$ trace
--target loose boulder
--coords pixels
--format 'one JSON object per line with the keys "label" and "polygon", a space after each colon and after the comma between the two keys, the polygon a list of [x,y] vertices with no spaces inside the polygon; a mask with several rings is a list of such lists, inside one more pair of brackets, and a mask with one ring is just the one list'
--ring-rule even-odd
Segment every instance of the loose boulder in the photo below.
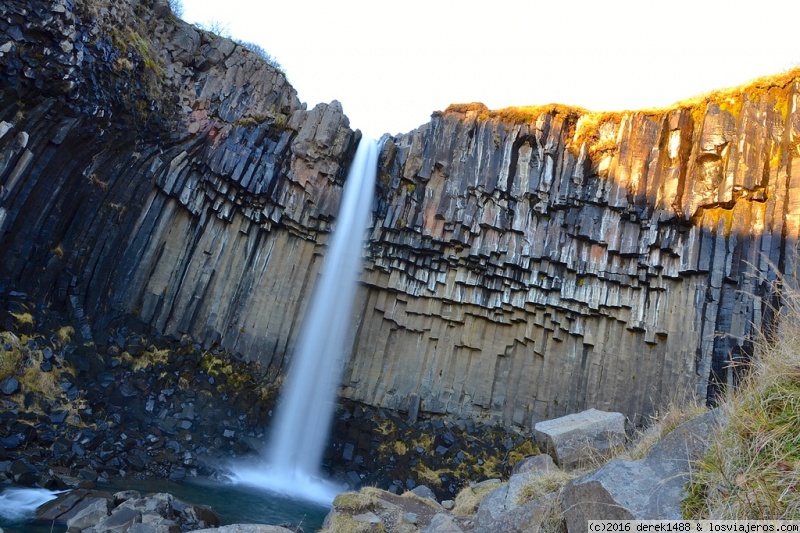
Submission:
{"label": "loose boulder", "polygon": [[80,530],[88,528],[95,525],[110,515],[110,500],[101,497],[97,498],[87,499],[87,505],[66,522],[67,528],[75,528]]}
{"label": "loose boulder", "polygon": [[605,455],[625,442],[625,416],[621,413],[600,411],[593,409],[534,424],[536,442],[554,459],[556,464],[562,468],[573,468],[587,463],[594,458]]}
{"label": "loose boulder", "polygon": [[19,391],[20,387],[19,381],[13,376],[8,376],[0,382],[0,391],[5,395],[10,395],[15,393]]}
{"label": "loose boulder", "polygon": [[677,520],[682,519],[681,501],[685,495],[684,488],[689,478],[691,462],[702,456],[706,449],[708,435],[712,432],[717,411],[711,411],[680,425],[657,443],[646,458],[637,461],[613,460],[594,472],[570,482],[562,491],[562,506],[569,533],[582,533],[587,531],[587,519],[615,520],[650,520],[654,519]]}
{"label": "loose boulder", "polygon": [[196,530],[194,533],[293,533],[292,530],[280,526],[268,525],[244,524],[235,524],[216,528]]}

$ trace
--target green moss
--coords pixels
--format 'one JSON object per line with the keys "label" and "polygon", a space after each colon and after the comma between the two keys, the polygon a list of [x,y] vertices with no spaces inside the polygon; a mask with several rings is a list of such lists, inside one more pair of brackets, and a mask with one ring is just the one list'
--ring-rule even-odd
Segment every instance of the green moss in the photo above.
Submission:
{"label": "green moss", "polygon": [[518,462],[526,457],[540,454],[540,451],[537,445],[533,444],[530,440],[524,440],[521,444],[513,449],[509,452],[507,462],[509,466],[513,467]]}
{"label": "green moss", "polygon": [[260,117],[246,116],[248,117],[243,117],[236,121],[234,124],[238,126],[245,127],[250,127],[255,126],[262,123],[266,120],[266,117]]}
{"label": "green moss", "polygon": [[274,118],[274,126],[279,129],[282,130],[286,129],[288,125],[288,121],[289,117],[286,115],[281,113],[277,113]]}
{"label": "green moss", "polygon": [[151,349],[142,353],[138,358],[132,359],[131,363],[133,371],[145,370],[153,367],[159,364],[165,365],[169,362],[170,350],[166,349],[156,349],[155,347],[151,347]]}
{"label": "green moss", "polygon": [[34,323],[33,317],[31,313],[10,313],[14,318],[16,323],[18,327],[24,325],[33,325]]}
{"label": "green moss", "polygon": [[686,485],[687,495],[681,502],[682,515],[686,520],[707,518],[709,515],[709,511],[707,503],[707,499],[706,484],[693,479]]}
{"label": "green moss", "polygon": [[441,483],[440,474],[447,474],[451,472],[447,469],[443,469],[433,470],[426,465],[423,461],[418,461],[414,469],[417,479],[424,484],[430,487],[441,487]]}

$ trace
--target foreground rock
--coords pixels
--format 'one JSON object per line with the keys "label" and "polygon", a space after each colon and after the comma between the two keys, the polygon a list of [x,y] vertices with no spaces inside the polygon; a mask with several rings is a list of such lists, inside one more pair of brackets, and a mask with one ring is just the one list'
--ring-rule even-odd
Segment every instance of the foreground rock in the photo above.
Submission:
{"label": "foreground rock", "polygon": [[295,533],[297,532],[280,526],[266,525],[244,524],[238,524],[234,525],[230,525],[217,528],[196,530],[195,533]]}
{"label": "foreground rock", "polygon": [[536,441],[544,451],[552,456],[556,463],[563,468],[572,468],[580,465],[587,466],[612,452],[624,444],[626,439],[625,418],[622,413],[600,411],[593,408],[585,411],[546,421],[535,424],[535,433]]}
{"label": "foreground rock", "polygon": [[36,521],[66,524],[69,529],[90,533],[108,532],[153,533],[168,533],[201,529],[211,526],[217,527],[220,523],[218,515],[208,506],[190,504],[167,493],[152,494],[145,496],[136,491],[118,492],[112,495],[106,492],[79,490],[60,495],[37,510]]}
{"label": "foreground rock", "polygon": [[660,440],[643,460],[635,461],[616,459],[581,477],[579,471],[565,471],[557,467],[548,455],[529,457],[518,463],[507,483],[494,479],[476,483],[460,492],[453,506],[442,507],[427,499],[428,511],[415,516],[416,521],[404,522],[398,518],[408,511],[408,505],[420,499],[411,492],[399,497],[374,489],[365,489],[358,493],[348,493],[338,498],[326,520],[326,533],[352,532],[457,533],[525,533],[566,529],[570,533],[586,533],[588,519],[653,519],[680,520],[682,499],[693,461],[702,456],[706,448],[707,438],[716,423],[716,411],[710,411],[677,427]]}
{"label": "foreground rock", "polygon": [[400,496],[374,488],[365,488],[358,492],[349,492],[338,495],[333,502],[333,506],[324,523],[323,530],[328,533],[361,533],[385,531],[394,531],[406,533],[412,533],[427,529],[438,515],[446,513],[436,501],[426,497],[421,497],[413,492],[409,491]]}
{"label": "foreground rock", "polygon": [[549,525],[560,522],[557,490],[567,480],[548,456],[536,456],[522,461],[518,472],[512,475],[507,484],[494,479],[476,483],[460,492],[453,506],[444,507],[429,497],[420,498],[419,494],[428,494],[427,490],[408,491],[399,497],[387,492],[369,488],[356,493],[348,493],[338,496],[325,522],[325,533],[373,532],[432,533],[521,533],[535,531],[547,521]]}
{"label": "foreground rock", "polygon": [[680,425],[655,445],[647,457],[639,461],[613,460],[594,472],[571,482],[564,489],[562,495],[564,516],[570,533],[587,532],[587,519],[625,519],[648,520],[655,519],[682,520],[681,501],[686,495],[684,489],[691,471],[691,462],[700,458],[706,450],[707,440],[713,429],[717,412],[711,411]]}

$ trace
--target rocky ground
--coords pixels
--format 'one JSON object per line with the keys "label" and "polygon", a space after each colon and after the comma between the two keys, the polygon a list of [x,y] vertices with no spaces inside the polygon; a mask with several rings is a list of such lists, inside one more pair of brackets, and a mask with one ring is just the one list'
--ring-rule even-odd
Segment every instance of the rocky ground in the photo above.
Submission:
{"label": "rocky ground", "polygon": [[[179,339],[157,336],[137,322],[123,319],[111,320],[107,331],[93,332],[76,317],[28,301],[24,294],[8,290],[3,292],[0,322],[0,483],[60,489],[94,489],[115,478],[158,478],[179,481],[192,476],[225,477],[219,465],[232,458],[255,456],[264,444],[280,381],[266,375],[259,366],[209,344],[204,345],[186,336]],[[368,485],[398,494],[424,484],[440,499],[451,499],[468,482],[507,476],[516,461],[537,451],[528,437],[471,421],[388,411],[350,402],[340,403],[323,467],[333,479],[353,489]]]}

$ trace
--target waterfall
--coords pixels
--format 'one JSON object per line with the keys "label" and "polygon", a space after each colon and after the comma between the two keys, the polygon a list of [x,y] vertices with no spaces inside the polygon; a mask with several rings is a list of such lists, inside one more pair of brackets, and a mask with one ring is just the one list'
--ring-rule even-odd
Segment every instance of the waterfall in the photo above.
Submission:
{"label": "waterfall", "polygon": [[336,402],[338,384],[342,368],[343,351],[350,323],[353,300],[361,267],[364,239],[371,215],[379,147],[375,140],[361,139],[345,184],[340,209],[323,264],[304,319],[289,371],[278,403],[271,433],[272,437],[266,449],[267,463],[263,468],[233,469],[234,481],[262,487],[304,498],[330,503],[339,490],[330,483],[321,480],[319,470]]}
{"label": "waterfall", "polygon": [[24,521],[33,518],[36,509],[45,503],[54,499],[59,495],[68,491],[52,491],[40,488],[30,488],[10,487],[0,492],[0,518],[3,518],[14,521]]}

